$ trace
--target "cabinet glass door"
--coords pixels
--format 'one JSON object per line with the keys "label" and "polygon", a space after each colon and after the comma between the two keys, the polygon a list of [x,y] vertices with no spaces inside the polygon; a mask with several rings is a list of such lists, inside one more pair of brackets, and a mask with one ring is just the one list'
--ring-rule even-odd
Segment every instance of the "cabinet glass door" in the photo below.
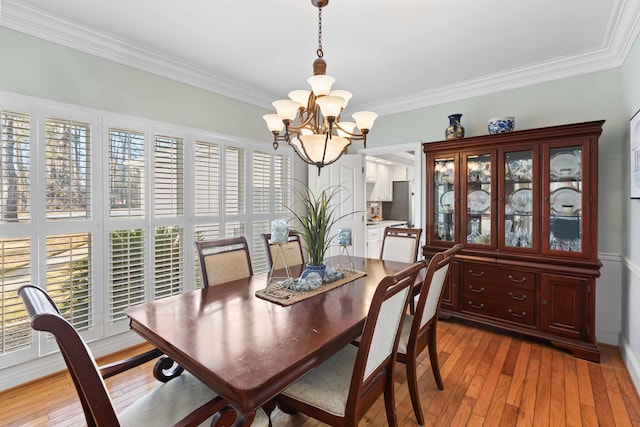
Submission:
{"label": "cabinet glass door", "polygon": [[582,159],[583,155],[582,146],[550,148],[549,175],[549,202],[550,228],[549,243],[551,251],[576,252],[582,252],[583,218],[583,204]]}
{"label": "cabinet glass door", "polygon": [[466,217],[466,242],[472,244],[491,245],[491,225],[492,185],[491,186],[492,167],[491,154],[480,154],[466,156]]}
{"label": "cabinet glass door", "polygon": [[434,197],[433,204],[434,208],[435,240],[446,241],[454,241],[455,232],[454,228],[455,208],[455,193],[454,188],[456,176],[455,171],[455,161],[454,157],[444,157],[434,159],[434,184],[433,193]]}
{"label": "cabinet glass door", "polygon": [[533,200],[533,153],[531,149],[526,151],[508,152],[504,153],[504,174],[505,178],[504,209],[504,247],[511,248],[533,248]]}

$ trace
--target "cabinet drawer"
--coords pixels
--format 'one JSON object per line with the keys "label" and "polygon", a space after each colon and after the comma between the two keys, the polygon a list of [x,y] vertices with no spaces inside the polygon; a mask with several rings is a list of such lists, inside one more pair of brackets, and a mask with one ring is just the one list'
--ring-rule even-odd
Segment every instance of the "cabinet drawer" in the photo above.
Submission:
{"label": "cabinet drawer", "polygon": [[463,280],[466,285],[472,283],[498,285],[508,287],[513,287],[533,291],[535,288],[535,274],[531,272],[498,268],[498,267],[476,263],[464,263],[463,270]]}
{"label": "cabinet drawer", "polygon": [[498,274],[496,283],[504,286],[520,288],[520,289],[533,291],[535,288],[535,273],[515,270],[498,269]]}
{"label": "cabinet drawer", "polygon": [[469,263],[465,262],[463,265],[463,279],[464,283],[470,282],[474,282],[479,283],[488,282],[495,283],[499,276],[500,272],[497,267],[490,265],[475,263]]}
{"label": "cabinet drawer", "polygon": [[[509,321],[532,326],[535,325],[534,303],[533,298],[533,292],[516,290],[521,294],[515,296],[519,297],[526,296],[522,301],[514,299],[508,293],[516,294],[512,291],[506,291],[507,297],[504,296],[505,289],[501,288],[496,288],[492,292],[488,292],[485,296],[470,295],[465,292],[462,299],[461,310],[465,312],[502,319]],[[502,290],[503,294],[498,293]]]}

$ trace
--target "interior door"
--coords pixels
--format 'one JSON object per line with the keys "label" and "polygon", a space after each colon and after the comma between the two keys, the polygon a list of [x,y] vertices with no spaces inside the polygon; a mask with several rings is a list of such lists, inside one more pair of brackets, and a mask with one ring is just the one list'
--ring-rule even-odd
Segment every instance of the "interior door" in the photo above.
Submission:
{"label": "interior door", "polygon": [[[364,213],[365,209],[364,156],[357,154],[344,155],[336,162],[322,168],[319,176],[316,166],[309,166],[308,173],[308,187],[315,192],[324,187],[340,185],[345,188],[340,193],[340,204],[336,213],[338,217],[348,214],[345,218],[341,219],[332,229],[332,234],[337,235],[338,229],[343,228],[352,228],[352,246],[348,248],[349,254],[355,256],[364,256],[365,240],[365,228]],[[339,255],[341,248],[337,244],[337,239],[334,240],[326,256]]]}

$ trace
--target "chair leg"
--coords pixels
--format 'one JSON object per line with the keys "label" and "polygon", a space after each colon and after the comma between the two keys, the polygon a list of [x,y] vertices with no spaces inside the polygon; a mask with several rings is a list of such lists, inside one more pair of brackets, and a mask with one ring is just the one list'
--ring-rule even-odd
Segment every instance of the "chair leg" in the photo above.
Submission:
{"label": "chair leg", "polygon": [[406,365],[407,382],[408,384],[409,392],[414,412],[418,425],[424,425],[424,416],[422,410],[418,392],[417,375],[417,364],[416,357],[408,357]]}
{"label": "chair leg", "polygon": [[440,391],[444,391],[444,386],[442,378],[440,372],[438,359],[436,339],[436,322],[430,327],[428,338],[428,342],[430,361],[433,373],[437,386]]}
{"label": "chair leg", "polygon": [[396,410],[395,405],[394,389],[393,376],[391,372],[387,372],[387,376],[388,380],[385,387],[384,394],[385,408],[389,427],[398,427],[398,423]]}

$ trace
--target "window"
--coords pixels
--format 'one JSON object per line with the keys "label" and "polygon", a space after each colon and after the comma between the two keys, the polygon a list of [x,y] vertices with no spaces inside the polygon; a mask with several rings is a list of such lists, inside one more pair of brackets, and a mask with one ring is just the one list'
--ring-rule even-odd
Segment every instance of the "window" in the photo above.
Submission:
{"label": "window", "polygon": [[109,145],[109,210],[111,216],[125,216],[129,217],[144,216],[145,176],[144,147],[144,134],[139,132],[120,129],[109,129],[108,133]]}
{"label": "window", "polygon": [[[161,123],[58,105],[41,99],[29,108],[30,98],[22,103],[28,107],[1,111],[0,196],[0,365],[5,366],[36,358],[51,349],[38,340],[47,340],[40,334],[32,334],[26,313],[16,291],[21,285],[34,282],[46,287],[67,319],[88,339],[100,339],[128,329],[125,307],[202,287],[194,241],[244,235],[251,244],[254,272],[266,271],[266,257],[259,233],[268,232],[271,220],[283,217],[283,207],[290,199],[290,156],[263,149],[266,144],[253,144],[208,134]],[[13,95],[3,105],[19,98]]]}
{"label": "window", "polygon": [[90,143],[90,124],[47,117],[45,129],[46,146],[45,153],[45,185],[46,191],[45,202],[48,220],[83,219],[90,217],[91,210],[90,173],[91,162]]}

